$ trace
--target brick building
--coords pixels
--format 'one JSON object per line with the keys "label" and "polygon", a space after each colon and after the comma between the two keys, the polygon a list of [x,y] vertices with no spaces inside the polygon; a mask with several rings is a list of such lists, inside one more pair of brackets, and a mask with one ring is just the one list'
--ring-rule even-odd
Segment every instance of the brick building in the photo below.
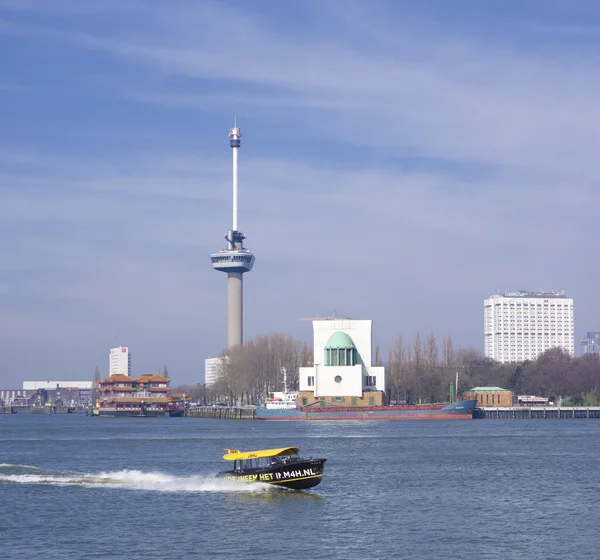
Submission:
{"label": "brick building", "polygon": [[467,400],[476,399],[478,407],[498,406],[503,407],[508,407],[513,406],[513,392],[499,387],[476,387],[466,391],[463,395],[463,400]]}

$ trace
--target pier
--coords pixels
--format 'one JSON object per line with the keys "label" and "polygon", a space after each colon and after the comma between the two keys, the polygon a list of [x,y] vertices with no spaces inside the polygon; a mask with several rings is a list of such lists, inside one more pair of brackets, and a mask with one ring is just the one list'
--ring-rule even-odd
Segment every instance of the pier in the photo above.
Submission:
{"label": "pier", "polygon": [[198,407],[186,409],[184,413],[185,417],[220,419],[240,420],[252,420],[256,419],[256,409],[254,408],[215,407],[210,407]]}
{"label": "pier", "polygon": [[481,407],[474,409],[473,418],[478,419],[600,419],[600,407]]}

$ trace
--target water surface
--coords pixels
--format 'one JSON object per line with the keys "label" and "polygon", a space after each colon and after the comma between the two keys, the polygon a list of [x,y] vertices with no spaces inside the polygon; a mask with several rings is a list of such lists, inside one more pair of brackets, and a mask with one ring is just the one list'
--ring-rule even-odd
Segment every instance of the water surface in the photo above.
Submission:
{"label": "water surface", "polygon": [[[598,558],[600,516],[597,505],[600,487],[596,466],[600,451],[600,421],[590,420],[260,422],[195,419],[91,418],[79,415],[1,415],[0,420],[0,557],[81,559],[238,558],[269,560],[288,558],[372,559],[407,558]],[[246,450],[297,445],[303,455],[327,457],[324,481],[312,491],[295,492],[264,485],[246,485],[213,478],[226,464],[221,458],[226,447]]]}

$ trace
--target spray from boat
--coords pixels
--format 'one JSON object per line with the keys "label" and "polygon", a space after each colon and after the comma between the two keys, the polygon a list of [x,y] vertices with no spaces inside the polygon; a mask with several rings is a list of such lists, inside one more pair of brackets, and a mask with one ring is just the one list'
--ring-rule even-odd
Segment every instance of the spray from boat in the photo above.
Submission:
{"label": "spray from boat", "polygon": [[189,476],[181,475],[173,475],[158,471],[145,471],[129,469],[89,473],[55,470],[46,470],[39,467],[24,465],[5,464],[0,464],[0,486],[12,484],[66,487],[77,487],[94,489],[113,489],[137,491],[193,493],[214,492],[246,492],[259,493],[273,491],[273,487],[262,484],[241,485],[234,481],[215,478],[214,476],[193,475]]}

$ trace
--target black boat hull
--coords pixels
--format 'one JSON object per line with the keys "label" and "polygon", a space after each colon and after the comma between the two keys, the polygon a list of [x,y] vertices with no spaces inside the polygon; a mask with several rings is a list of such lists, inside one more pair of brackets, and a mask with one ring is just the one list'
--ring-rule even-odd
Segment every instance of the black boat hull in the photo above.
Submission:
{"label": "black boat hull", "polygon": [[285,461],[269,467],[243,470],[221,472],[216,475],[219,478],[234,480],[249,483],[265,483],[296,490],[302,490],[311,488],[317,485],[321,482],[323,476],[324,466],[326,459],[297,459]]}
{"label": "black boat hull", "polygon": [[117,410],[113,409],[99,409],[97,416],[112,417],[158,417],[162,418],[167,417],[179,417],[183,416],[183,409],[152,410],[151,409],[139,410],[133,410],[121,409]]}

